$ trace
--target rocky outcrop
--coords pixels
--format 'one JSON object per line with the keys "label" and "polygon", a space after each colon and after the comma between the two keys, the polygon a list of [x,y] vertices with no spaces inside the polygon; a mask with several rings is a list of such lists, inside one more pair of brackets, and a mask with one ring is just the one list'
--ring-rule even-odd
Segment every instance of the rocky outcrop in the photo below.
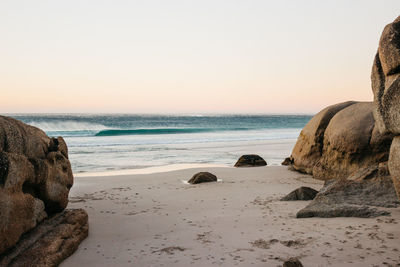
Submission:
{"label": "rocky outcrop", "polygon": [[[389,133],[395,135],[400,135],[400,16],[393,22],[385,27],[381,36],[377,54],[376,54],[371,74],[372,88],[374,95],[374,116],[377,122],[378,130],[382,133]],[[398,195],[400,199],[400,180],[399,147],[400,142],[399,137],[395,137],[392,144],[390,151],[389,170]]]}
{"label": "rocky outcrop", "polygon": [[377,54],[376,54],[371,74],[372,88],[374,95],[375,110],[374,115],[381,132],[389,132],[395,134],[400,134],[400,16],[393,22],[385,27],[381,36]]}
{"label": "rocky outcrop", "polygon": [[373,131],[375,123],[372,111],[373,109],[373,103],[369,102],[359,102],[341,110],[332,118],[325,131],[323,144],[322,155],[318,162],[314,165],[313,172],[314,178],[324,180],[345,178],[354,173],[355,173],[376,163],[387,161],[390,148],[391,135],[387,137]]}
{"label": "rocky outcrop", "polygon": [[397,207],[400,203],[397,198],[390,176],[380,176],[386,172],[381,170],[379,165],[374,166],[360,171],[360,173],[355,174],[347,179],[333,180],[327,183],[320,191],[309,205],[297,213],[297,218],[314,217],[374,217],[384,215],[389,215],[388,211],[375,208],[376,207],[392,208]]}
{"label": "rocky outcrop", "polygon": [[373,114],[373,103],[369,102],[344,102],[324,109],[312,118],[302,131],[292,152],[293,168],[298,171],[313,174],[314,178],[324,180],[345,178],[350,175],[373,164],[381,162],[387,161],[392,137],[391,135],[381,133],[376,129]]}
{"label": "rocky outcrop", "polygon": [[312,174],[314,167],[321,157],[323,149],[324,135],[327,127],[329,123],[336,113],[343,109],[356,103],[357,102],[352,101],[348,101],[327,107],[314,116],[306,125],[302,130],[293,149],[291,156],[293,160],[293,168],[298,171],[310,174]]}
{"label": "rocky outcrop", "polygon": [[258,155],[250,154],[252,155],[244,155],[240,157],[234,166],[235,167],[251,167],[262,166],[266,166],[267,164],[267,163],[263,158]]}
{"label": "rocky outcrop", "polygon": [[68,195],[73,182],[73,177],[68,155],[67,146],[62,137],[50,138],[40,129],[25,124],[12,118],[0,116],[0,241],[0,255],[14,247],[24,233],[30,231],[46,218],[63,211],[68,203]]}
{"label": "rocky outcrop", "polygon": [[76,251],[79,245],[88,235],[88,217],[86,212],[80,208],[76,210],[66,210],[60,213],[54,215],[40,223],[38,226],[22,236],[18,243],[4,254],[0,256],[0,266],[49,266],[57,266],[66,258]]}
{"label": "rocky outcrop", "polygon": [[200,172],[196,174],[188,181],[188,183],[193,184],[203,183],[210,182],[215,182],[217,181],[217,177],[214,175],[208,172]]}
{"label": "rocky outcrop", "polygon": [[287,201],[306,200],[313,200],[317,194],[318,192],[318,191],[312,188],[308,187],[301,187],[291,192],[280,200],[283,201]]}

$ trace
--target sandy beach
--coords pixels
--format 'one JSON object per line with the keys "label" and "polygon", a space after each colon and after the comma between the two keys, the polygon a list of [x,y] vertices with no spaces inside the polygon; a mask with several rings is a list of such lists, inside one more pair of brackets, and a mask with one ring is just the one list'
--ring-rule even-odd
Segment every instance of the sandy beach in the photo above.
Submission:
{"label": "sandy beach", "polygon": [[[319,191],[324,183],[314,179],[310,176],[290,171],[284,166],[268,166],[249,168],[217,167],[194,168],[165,172],[111,176],[76,177],[74,185],[71,190],[69,208],[83,208],[89,213],[89,237],[81,243],[78,250],[60,265],[64,267],[71,266],[281,266],[285,260],[291,257],[298,257],[305,266],[400,266],[400,230],[398,224],[400,220],[400,208],[389,209],[391,216],[364,219],[360,218],[323,218],[295,219],[296,212],[307,205],[308,201],[283,202],[279,199],[299,186],[309,186]],[[191,185],[184,183],[199,171],[210,171],[218,176],[220,182]]]}

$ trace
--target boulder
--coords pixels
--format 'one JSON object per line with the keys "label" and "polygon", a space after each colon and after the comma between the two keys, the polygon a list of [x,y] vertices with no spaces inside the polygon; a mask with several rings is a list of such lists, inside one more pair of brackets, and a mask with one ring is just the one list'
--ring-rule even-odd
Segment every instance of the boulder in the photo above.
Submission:
{"label": "boulder", "polygon": [[374,115],[377,122],[377,125],[381,133],[388,132],[395,134],[400,134],[400,52],[400,16],[392,23],[387,25],[384,29],[379,42],[378,52],[375,57],[371,74],[372,88],[374,95],[374,102],[375,106],[374,111]]}
{"label": "boulder", "polygon": [[380,176],[380,171],[378,165],[360,171],[347,179],[334,180],[326,183],[310,204],[297,213],[297,218],[316,217],[375,217],[383,215],[389,215],[389,211],[377,209],[376,207],[392,208],[397,207],[400,203],[397,197],[390,176]]}
{"label": "boulder", "polygon": [[328,107],[323,110],[313,117],[301,132],[291,156],[293,160],[292,166],[294,170],[311,174],[317,179],[325,180],[345,178],[369,166],[388,160],[390,145],[393,135],[380,132],[375,126],[375,122],[373,114],[374,104],[371,102],[345,102],[332,106]]}
{"label": "boulder", "polygon": [[262,166],[266,166],[267,164],[267,163],[263,158],[258,155],[250,154],[252,155],[244,155],[240,157],[234,166],[235,167],[249,167]]}
{"label": "boulder", "polygon": [[379,133],[389,133],[397,136],[393,140],[390,150],[389,163],[389,171],[398,195],[400,199],[400,166],[399,162],[400,156],[399,146],[400,142],[398,135],[400,135],[400,15],[394,22],[387,25],[384,29],[379,42],[378,52],[375,57],[371,74],[372,88],[374,95],[374,115]]}
{"label": "boulder", "polygon": [[17,243],[21,235],[30,230],[47,217],[64,210],[68,203],[68,195],[73,182],[73,177],[68,155],[67,147],[62,137],[50,138],[41,130],[8,117],[0,116],[0,212],[1,216],[0,223],[0,255]]}
{"label": "boulder", "polygon": [[325,131],[330,121],[334,116],[338,112],[343,109],[356,103],[357,102],[351,101],[336,104],[328,107],[324,109],[315,115],[306,125],[302,130],[293,149],[291,156],[293,160],[293,168],[298,171],[310,174],[312,174],[314,166],[319,160],[322,154],[324,138]]}
{"label": "boulder", "polygon": [[296,258],[291,258],[287,260],[283,263],[283,267],[303,267],[302,263]]}
{"label": "boulder", "polygon": [[79,245],[88,235],[88,217],[86,212],[80,208],[75,210],[65,210],[52,216],[38,224],[38,226],[22,236],[16,245],[0,256],[0,266],[40,266],[44,267],[57,266],[66,258],[76,251]]}
{"label": "boulder", "polygon": [[313,200],[317,194],[318,192],[318,191],[312,188],[308,187],[301,187],[293,191],[281,199],[281,201],[287,201],[306,200]]}
{"label": "boulder", "polygon": [[398,196],[400,199],[400,136],[397,136],[393,139],[392,144],[390,149],[390,153],[388,165],[390,174],[395,188]]}
{"label": "boulder", "polygon": [[215,182],[217,181],[217,177],[214,175],[208,172],[200,172],[196,174],[188,181],[188,183],[193,184],[203,183],[208,182]]}
{"label": "boulder", "polygon": [[322,154],[319,160],[315,165],[313,169],[313,174],[314,178],[324,180],[345,178],[358,171],[376,163],[387,161],[390,148],[391,136],[386,136],[374,131],[375,121],[373,115],[373,102],[359,102],[345,108],[336,114],[331,120],[325,131],[323,142]]}

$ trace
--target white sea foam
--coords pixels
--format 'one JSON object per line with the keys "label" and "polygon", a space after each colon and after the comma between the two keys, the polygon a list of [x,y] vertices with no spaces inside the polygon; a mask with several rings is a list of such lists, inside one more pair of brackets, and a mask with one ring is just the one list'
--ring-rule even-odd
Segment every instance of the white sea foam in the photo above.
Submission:
{"label": "white sea foam", "polygon": [[49,121],[32,121],[27,123],[31,125],[39,128],[45,131],[46,132],[63,132],[84,131],[99,131],[103,130],[110,129],[110,128],[101,124],[92,123],[86,122],[80,122],[69,120],[65,120],[67,121],[59,121],[55,122]]}

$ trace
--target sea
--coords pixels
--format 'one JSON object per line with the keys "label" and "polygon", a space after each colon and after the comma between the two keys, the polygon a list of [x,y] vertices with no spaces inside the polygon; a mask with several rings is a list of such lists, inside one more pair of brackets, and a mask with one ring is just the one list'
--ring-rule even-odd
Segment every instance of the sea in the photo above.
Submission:
{"label": "sea", "polygon": [[84,173],[107,172],[107,171],[140,169],[161,166],[195,164],[212,164],[218,166],[232,166],[242,154],[258,154],[264,158],[269,165],[279,165],[285,157],[289,156],[292,149],[301,130],[310,119],[312,115],[143,115],[121,114],[6,114],[43,130],[50,136],[63,136],[68,146],[70,163],[75,174]]}

